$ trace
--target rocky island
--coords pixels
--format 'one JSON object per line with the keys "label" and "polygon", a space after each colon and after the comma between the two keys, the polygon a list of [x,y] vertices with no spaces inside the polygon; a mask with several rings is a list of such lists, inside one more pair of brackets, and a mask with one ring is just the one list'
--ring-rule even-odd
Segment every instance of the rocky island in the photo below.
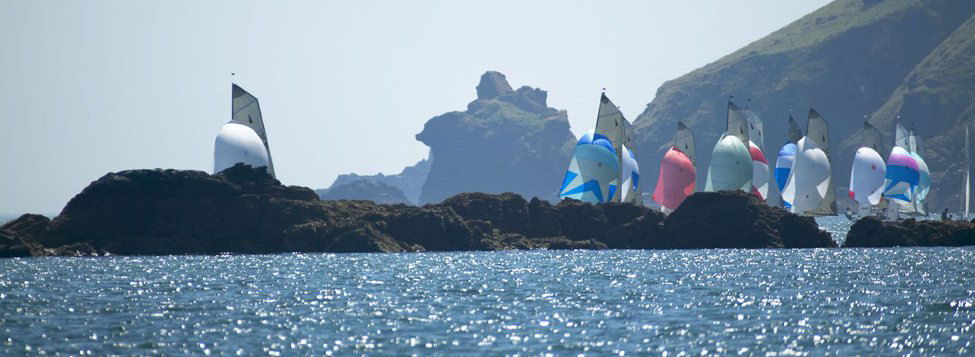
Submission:
{"label": "rocky island", "polygon": [[240,164],[214,176],[200,171],[166,170],[132,170],[104,175],[73,198],[53,221],[39,215],[25,215],[0,227],[0,256],[91,255],[105,254],[130,255],[315,252],[401,252],[536,249],[592,249],[767,248],[835,247],[828,233],[819,230],[814,221],[766,205],[751,195],[739,192],[697,193],[669,217],[645,207],[624,204],[595,205],[569,199],[554,205],[537,198],[527,200],[518,194],[461,193],[438,203],[418,207],[401,204],[385,205],[359,200],[322,201],[312,189],[283,185],[264,170]]}
{"label": "rocky island", "polygon": [[964,221],[942,221],[909,219],[899,222],[886,222],[874,217],[865,217],[856,222],[850,229],[843,246],[848,247],[899,247],[922,246],[966,246],[975,245],[975,223]]}

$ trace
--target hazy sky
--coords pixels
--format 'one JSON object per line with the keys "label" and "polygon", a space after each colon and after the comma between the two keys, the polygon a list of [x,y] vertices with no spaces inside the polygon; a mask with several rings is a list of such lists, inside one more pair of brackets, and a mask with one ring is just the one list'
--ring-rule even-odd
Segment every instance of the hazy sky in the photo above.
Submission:
{"label": "hazy sky", "polygon": [[230,116],[230,82],[235,81],[260,99],[278,179],[287,184],[324,188],[340,173],[394,173],[427,156],[428,148],[414,139],[427,119],[448,111],[463,110],[474,97],[478,77],[486,70],[500,70],[514,87],[528,85],[548,90],[549,106],[568,110],[573,132],[582,133],[593,125],[600,88],[607,87],[607,93],[631,120],[640,113],[662,83],[715,60],[825,5],[825,0],[795,1],[768,0],[750,1],[310,1],[304,2],[174,1],[0,1],[0,213],[57,213],[73,195],[107,172],[139,168],[212,169],[213,138]]}

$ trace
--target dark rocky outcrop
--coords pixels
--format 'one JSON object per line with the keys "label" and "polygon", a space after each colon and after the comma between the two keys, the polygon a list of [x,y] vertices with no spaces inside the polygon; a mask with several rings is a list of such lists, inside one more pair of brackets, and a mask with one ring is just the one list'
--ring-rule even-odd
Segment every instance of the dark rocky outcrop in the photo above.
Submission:
{"label": "dark rocky outcrop", "polygon": [[[254,169],[240,164],[213,176],[199,171],[157,170],[133,170],[107,174],[77,194],[53,220],[37,215],[25,215],[0,227],[0,256],[91,255],[106,253],[125,255],[314,252],[397,252],[531,249],[561,249],[739,247],[786,247],[833,246],[826,233],[818,230],[814,222],[765,206],[745,193],[696,194],[669,219],[653,210],[628,204],[590,204],[568,199],[555,205],[534,197],[530,202],[516,194],[463,193],[449,198],[442,203],[417,207],[400,204],[384,205],[358,200],[321,200],[309,188],[284,186],[267,174],[265,168]],[[709,223],[690,225],[692,219],[709,219]],[[738,232],[729,235],[723,229]]]}
{"label": "dark rocky outcrop", "polygon": [[435,203],[462,192],[481,192],[494,193],[513,192],[526,197],[537,197],[547,200],[557,200],[557,192],[551,183],[560,182],[576,139],[570,131],[566,112],[547,107],[547,93],[541,89],[524,86],[514,91],[501,73],[491,71],[483,74],[477,87],[477,99],[469,103],[466,111],[449,112],[429,120],[416,138],[430,147],[431,166],[420,196],[420,204]]}
{"label": "dark rocky outcrop", "polygon": [[334,186],[325,190],[317,190],[316,193],[322,200],[340,200],[345,199],[366,200],[381,204],[409,204],[411,203],[402,192],[397,188],[377,180],[363,179],[360,179],[340,185]]}
{"label": "dark rocky outcrop", "polygon": [[[887,151],[892,143],[893,121],[900,115],[904,124],[913,124],[928,144],[924,155],[930,169],[934,187],[962,187],[960,166],[965,124],[971,124],[975,114],[975,71],[971,61],[975,53],[975,2],[946,0],[893,0],[885,1],[837,0],[726,56],[660,86],[651,102],[635,121],[639,163],[642,172],[656,173],[661,158],[669,146],[677,119],[687,124],[696,133],[699,182],[703,182],[712,147],[725,128],[726,100],[732,94],[740,105],[753,98],[750,108],[764,118],[766,135],[765,154],[771,161],[785,140],[787,117],[791,112],[803,127],[810,102],[828,120],[831,137],[834,178],[841,197],[846,196],[845,183],[849,182],[849,168],[859,143],[855,134],[861,129],[864,113],[884,132]],[[930,207],[959,207],[957,190],[934,190],[927,196]],[[646,175],[645,187],[654,187],[657,175]]]}
{"label": "dark rocky outcrop", "polygon": [[874,217],[865,217],[856,222],[849,231],[844,242],[844,247],[897,247],[920,246],[966,246],[975,245],[975,223],[963,221],[941,221],[908,219],[900,222],[886,222]]}
{"label": "dark rocky outcrop", "polygon": [[836,247],[829,233],[819,230],[814,218],[799,216],[788,212],[781,208],[768,206],[754,195],[738,191],[723,191],[714,193],[696,193],[687,198],[678,209],[668,217],[663,226],[662,242],[665,247],[674,248],[783,248]]}
{"label": "dark rocky outcrop", "polygon": [[44,216],[33,214],[25,214],[15,220],[3,225],[0,229],[0,258],[42,256],[95,256],[103,254],[86,243],[73,243],[51,248],[45,247],[41,242],[46,240],[50,232],[51,220]]}

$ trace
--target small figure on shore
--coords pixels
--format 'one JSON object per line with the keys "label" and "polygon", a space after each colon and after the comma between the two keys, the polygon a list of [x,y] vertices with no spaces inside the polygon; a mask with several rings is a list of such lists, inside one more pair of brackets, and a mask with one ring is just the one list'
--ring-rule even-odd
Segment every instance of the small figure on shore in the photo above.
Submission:
{"label": "small figure on shore", "polygon": [[947,207],[942,211],[941,216],[941,220],[944,221],[948,221],[950,217],[949,216],[949,211]]}
{"label": "small figure on shore", "polygon": [[845,214],[848,219],[852,221],[855,220],[856,217],[854,211],[848,206],[846,209],[846,210]]}

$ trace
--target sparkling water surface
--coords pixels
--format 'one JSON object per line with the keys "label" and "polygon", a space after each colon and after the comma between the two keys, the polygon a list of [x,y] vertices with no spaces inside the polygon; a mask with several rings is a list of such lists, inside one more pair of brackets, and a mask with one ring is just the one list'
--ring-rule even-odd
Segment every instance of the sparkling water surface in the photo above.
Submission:
{"label": "sparkling water surface", "polygon": [[691,353],[848,355],[886,353],[975,354],[975,248],[899,248],[867,249],[620,251],[560,251],[390,254],[330,254],[0,259],[0,354],[42,353],[53,354],[337,354],[380,353],[403,354],[576,354]]}

